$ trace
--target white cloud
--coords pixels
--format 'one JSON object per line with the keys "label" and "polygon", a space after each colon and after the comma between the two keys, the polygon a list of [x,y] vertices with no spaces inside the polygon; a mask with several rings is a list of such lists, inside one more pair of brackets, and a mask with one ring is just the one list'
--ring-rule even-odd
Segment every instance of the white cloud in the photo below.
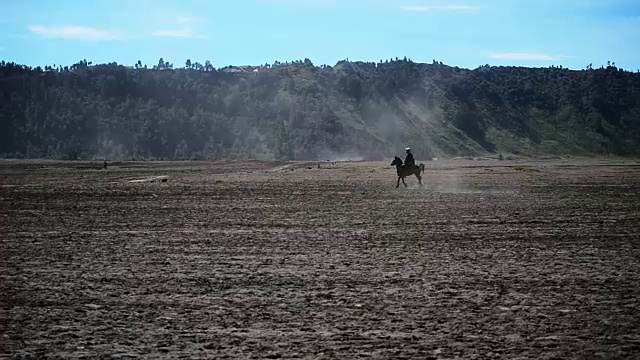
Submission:
{"label": "white cloud", "polygon": [[207,23],[207,19],[202,17],[194,16],[176,16],[174,20],[174,23],[180,26],[185,27],[194,27],[203,25]]}
{"label": "white cloud", "polygon": [[338,4],[337,0],[262,0],[264,2],[275,5],[301,6],[321,7],[326,6],[334,6]]}
{"label": "white cloud", "polygon": [[202,35],[195,34],[189,29],[165,29],[163,30],[158,30],[153,32],[151,36],[162,37],[175,37],[184,38],[201,39],[205,39],[206,37]]}
{"label": "white cloud", "polygon": [[416,5],[414,6],[401,6],[401,9],[405,11],[418,12],[426,12],[436,10],[440,10],[463,11],[470,11],[479,9],[479,6],[465,5]]}
{"label": "white cloud", "polygon": [[35,25],[33,26],[28,26],[30,31],[39,35],[50,38],[57,38],[72,39],[94,41],[102,41],[117,40],[122,38],[121,35],[111,31],[97,29],[88,27],[76,26],[52,27],[48,27],[40,25]]}
{"label": "white cloud", "polygon": [[171,26],[169,28],[161,29],[155,31],[150,35],[157,37],[175,37],[179,38],[202,39],[206,39],[207,37],[196,33],[192,30],[195,24],[203,22],[202,19],[186,16],[176,16],[173,21],[175,27]]}
{"label": "white cloud", "polygon": [[181,24],[191,24],[193,21],[193,19],[189,17],[181,16],[180,16],[176,18],[176,23]]}
{"label": "white cloud", "polygon": [[546,54],[540,53],[534,53],[512,52],[490,52],[485,54],[485,56],[490,58],[504,60],[520,60],[543,61],[555,61],[565,59],[569,57],[564,56],[554,56]]}

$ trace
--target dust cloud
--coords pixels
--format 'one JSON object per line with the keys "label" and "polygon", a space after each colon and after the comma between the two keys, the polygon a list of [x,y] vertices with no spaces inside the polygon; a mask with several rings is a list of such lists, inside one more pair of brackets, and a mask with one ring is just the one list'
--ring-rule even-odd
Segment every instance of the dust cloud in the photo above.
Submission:
{"label": "dust cloud", "polygon": [[[381,100],[377,102],[368,101],[362,105],[361,114],[363,122],[371,132],[374,141],[380,142],[381,147],[377,150],[382,152],[385,159],[397,156],[404,157],[406,147],[411,147],[416,160],[429,160],[442,155],[442,148],[434,142],[433,138],[443,138],[439,135],[447,132],[443,119],[444,115],[440,108],[435,105],[436,100],[430,97],[420,96],[414,94],[400,98],[395,98],[388,101]],[[433,105],[428,106],[429,102]]]}
{"label": "dust cloud", "polygon": [[349,152],[338,152],[324,151],[321,155],[319,155],[317,160],[321,161],[340,162],[352,162],[370,160],[357,152],[347,151]]}

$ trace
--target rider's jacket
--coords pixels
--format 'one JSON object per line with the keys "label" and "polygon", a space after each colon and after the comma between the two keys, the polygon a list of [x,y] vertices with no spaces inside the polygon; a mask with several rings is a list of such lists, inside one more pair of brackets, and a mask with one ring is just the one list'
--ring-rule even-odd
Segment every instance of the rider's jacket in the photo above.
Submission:
{"label": "rider's jacket", "polygon": [[413,155],[410,153],[409,152],[406,156],[405,161],[405,166],[414,165],[415,167],[415,161]]}

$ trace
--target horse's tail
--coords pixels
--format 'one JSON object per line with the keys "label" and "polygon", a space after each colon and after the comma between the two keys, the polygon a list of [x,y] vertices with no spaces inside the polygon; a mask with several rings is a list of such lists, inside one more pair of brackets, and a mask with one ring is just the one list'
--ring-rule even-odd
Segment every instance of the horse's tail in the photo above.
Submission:
{"label": "horse's tail", "polygon": [[425,167],[423,163],[421,163],[420,166],[421,173],[424,173],[425,169]]}

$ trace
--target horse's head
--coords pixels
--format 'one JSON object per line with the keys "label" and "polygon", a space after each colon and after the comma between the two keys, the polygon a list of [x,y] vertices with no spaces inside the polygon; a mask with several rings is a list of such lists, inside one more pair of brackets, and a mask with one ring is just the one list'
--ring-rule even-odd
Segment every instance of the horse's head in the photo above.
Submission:
{"label": "horse's head", "polygon": [[400,165],[401,166],[403,162],[401,161],[403,160],[396,156],[395,157],[392,163],[391,162],[391,166],[396,166]]}

